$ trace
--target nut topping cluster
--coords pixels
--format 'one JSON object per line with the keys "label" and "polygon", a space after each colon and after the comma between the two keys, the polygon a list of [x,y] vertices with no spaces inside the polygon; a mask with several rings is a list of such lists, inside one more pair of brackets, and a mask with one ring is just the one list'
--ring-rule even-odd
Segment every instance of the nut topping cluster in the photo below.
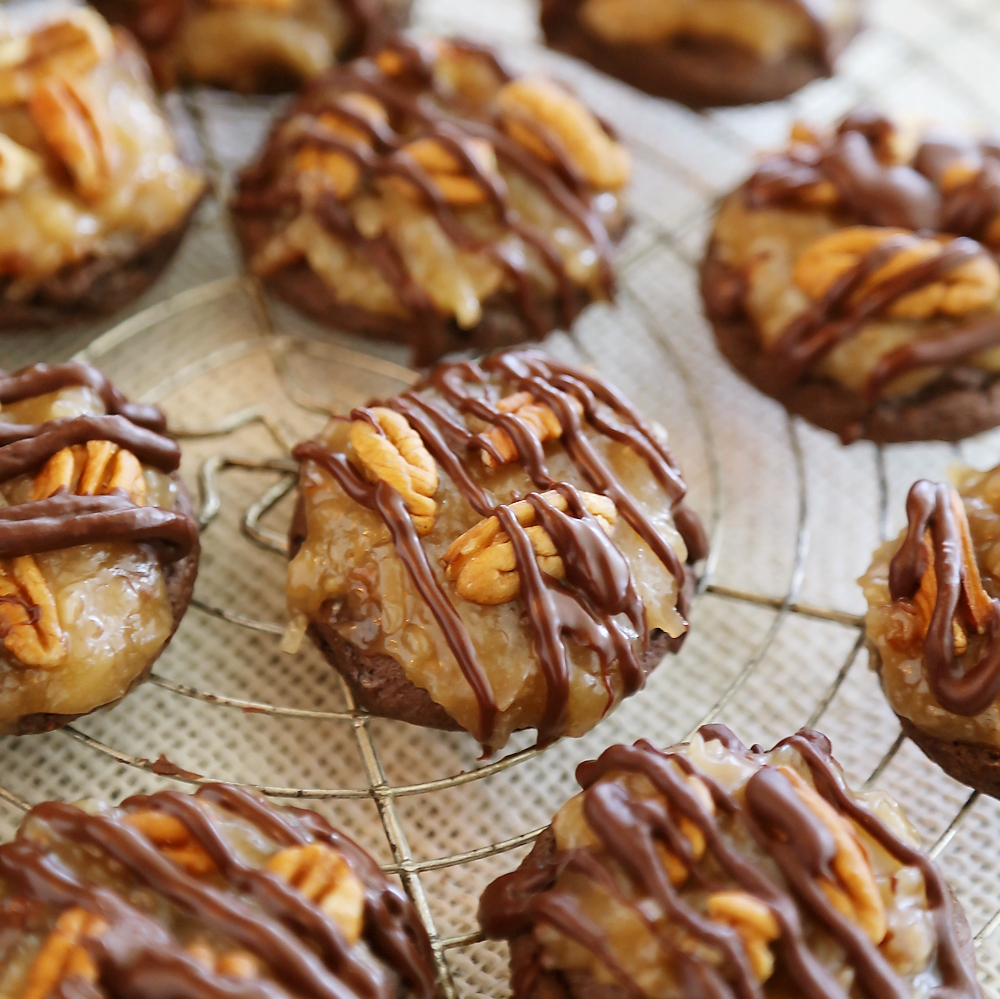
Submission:
{"label": "nut topping cluster", "polygon": [[14,665],[26,668],[53,669],[62,663],[66,655],[66,637],[60,624],[55,600],[33,556],[28,555],[0,561],[0,639],[6,649],[14,658]]}
{"label": "nut topping cluster", "polygon": [[[853,226],[838,230],[817,240],[804,251],[795,264],[794,281],[815,301],[821,299],[840,278],[854,270],[863,259],[874,251],[891,243],[900,247],[899,251],[860,284],[848,304],[856,304],[896,277],[940,257],[952,240],[948,237],[924,238],[904,230],[864,226]],[[938,279],[892,301],[885,312],[892,318],[929,319],[937,315],[960,316],[985,308],[995,301],[1000,291],[1000,268],[992,257],[980,254],[949,270]]]}
{"label": "nut topping cluster", "polygon": [[[82,75],[113,52],[114,42],[110,29],[97,13],[84,8],[67,12],[62,20],[48,25],[31,34],[0,40],[0,106],[25,105],[43,138],[69,172],[76,192],[87,201],[97,201],[105,195],[119,154],[107,115]],[[6,136],[0,146],[0,191],[14,194],[39,172],[41,161],[35,153]]]}
{"label": "nut topping cluster", "polygon": [[[491,516],[483,520],[453,542],[442,558],[448,580],[454,582],[458,593],[467,600],[484,605],[503,604],[516,598],[520,592],[520,581],[513,546],[507,534],[502,531],[497,516]],[[530,502],[523,500],[511,504],[509,508],[529,536],[541,570],[554,579],[564,579],[565,566],[549,534],[536,523],[536,511]],[[617,518],[617,511],[612,500],[602,495],[584,492],[581,496],[584,506],[606,533],[610,534]],[[564,513],[568,506],[567,500],[559,491],[547,491],[540,498],[557,510]]]}
{"label": "nut topping cluster", "polygon": [[59,993],[59,985],[68,979],[79,978],[86,982],[93,983],[97,981],[97,969],[82,943],[83,939],[100,937],[109,927],[100,917],[75,906],[63,912],[32,963],[28,975],[27,986],[21,999],[46,999]]}
{"label": "nut topping cluster", "polygon": [[[559,439],[563,433],[563,429],[556,415],[548,405],[536,402],[531,392],[520,392],[499,401],[496,407],[500,412],[513,414],[520,419],[541,443]],[[493,469],[516,459],[518,455],[517,448],[504,427],[492,427],[483,434],[483,439],[492,445],[490,450],[482,449],[482,460],[487,467]],[[574,397],[567,397],[578,415],[582,415],[582,407]]]}
{"label": "nut topping cluster", "polygon": [[124,491],[137,506],[145,506],[147,494],[146,483],[141,464],[131,452],[107,440],[93,440],[82,444],[65,448],[53,455],[34,479],[31,496],[32,501],[47,499],[63,489],[80,496],[107,495],[116,490]]}
{"label": "nut topping cluster", "polygon": [[367,417],[352,420],[349,437],[350,443],[368,478],[371,482],[384,481],[401,495],[409,510],[418,533],[426,536],[433,527],[436,505],[433,496],[437,489],[438,481],[436,464],[426,449],[420,437],[401,414],[384,407],[375,407],[364,411]]}

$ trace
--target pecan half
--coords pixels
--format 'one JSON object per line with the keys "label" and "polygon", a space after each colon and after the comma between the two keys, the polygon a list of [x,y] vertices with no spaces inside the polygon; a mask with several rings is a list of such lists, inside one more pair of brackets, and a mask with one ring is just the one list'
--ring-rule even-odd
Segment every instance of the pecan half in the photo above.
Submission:
{"label": "pecan half", "polygon": [[[485,203],[488,197],[486,189],[467,172],[467,168],[457,156],[437,139],[426,137],[414,141],[403,147],[403,152],[412,157],[429,175],[435,187],[446,202],[456,207],[471,206]],[[495,153],[489,142],[473,138],[462,143],[465,151],[483,172],[495,178],[499,177]],[[412,187],[403,180],[404,189]]]}
{"label": "pecan half", "polygon": [[98,13],[86,6],[63,12],[59,19],[30,34],[12,37],[0,43],[0,106],[27,101],[39,81],[54,74],[83,74],[113,52],[114,42],[110,28]]}
{"label": "pecan half", "polygon": [[774,973],[775,959],[768,945],[780,937],[780,928],[772,911],[764,902],[745,892],[739,891],[725,891],[712,894],[707,899],[707,912],[710,918],[730,926],[737,931],[743,943],[746,954],[755,975],[760,982],[767,981]]}
{"label": "pecan half", "polygon": [[[672,809],[672,818],[681,834],[687,842],[690,850],[691,860],[696,863],[703,858],[707,844],[703,833],[696,823]],[[671,883],[675,887],[680,887],[690,878],[690,870],[687,863],[666,847],[661,840],[656,840],[656,850]],[[689,774],[684,777],[685,782],[696,795],[707,813],[713,814],[715,810],[714,802],[708,789],[702,780],[693,774]]]}
{"label": "pecan half", "polygon": [[855,922],[876,946],[885,938],[888,928],[884,904],[867,854],[860,842],[851,823],[838,812],[810,785],[795,771],[787,767],[779,767],[780,772],[791,782],[799,798],[832,835],[837,847],[831,866],[834,879],[822,877],[817,881],[832,905],[841,913]]}
{"label": "pecan half", "polygon": [[[960,621],[957,613],[953,621],[954,642],[956,655],[963,655],[968,649],[967,627],[979,634],[984,633],[992,617],[992,601],[983,586],[964,503],[956,490],[951,488],[950,493],[952,511],[961,537],[963,573],[962,584],[965,605],[968,611],[966,620]],[[912,606],[917,618],[917,637],[921,642],[926,638],[937,599],[937,586],[934,549],[929,529],[923,539],[926,569],[921,579],[920,586],[912,601]]]}
{"label": "pecan half", "polygon": [[315,842],[306,846],[289,848],[273,856],[266,865],[267,870],[277,875],[308,898],[336,922],[352,946],[360,939],[363,927],[364,909],[364,886],[341,855],[324,843]]}
{"label": "pecan half", "polygon": [[558,158],[556,150],[563,153],[576,167],[587,181],[596,188],[615,190],[625,185],[631,177],[631,161],[628,151],[610,136],[593,113],[571,93],[552,81],[541,77],[516,79],[505,85],[496,97],[505,130],[512,138],[545,162],[554,163]]}
{"label": "pecan half", "polygon": [[[549,406],[536,402],[532,394],[528,392],[520,392],[499,401],[496,406],[499,411],[513,414],[526,423],[531,432],[543,443],[560,438],[564,432],[559,419]],[[498,462],[495,456],[484,449],[481,453],[483,462],[490,468],[496,468],[518,458],[518,450],[506,430],[496,425],[483,433],[482,437],[492,443],[503,460]],[[580,416],[583,411],[581,404],[573,396],[568,396],[569,402]]]}
{"label": "pecan half", "polygon": [[253,955],[246,951],[232,951],[220,954],[208,944],[200,941],[191,944],[186,949],[199,965],[207,971],[243,980],[251,980],[261,977],[261,965]]}
{"label": "pecan half", "polygon": [[[472,602],[485,605],[503,604],[516,598],[520,591],[520,580],[513,548],[508,535],[501,530],[498,517],[492,516],[481,521],[454,541],[442,557],[446,578],[454,583],[460,595]],[[511,504],[510,508],[530,539],[541,570],[557,580],[565,577],[565,567],[550,536],[542,527],[537,525],[534,507],[524,500]],[[581,497],[584,505],[609,535],[617,519],[617,511],[612,500],[597,494],[582,492]],[[565,512],[569,504],[560,492],[550,491],[542,494],[542,498],[555,509]]]}
{"label": "pecan half", "polygon": [[112,172],[118,157],[118,147],[107,115],[98,98],[80,77],[66,75],[46,77],[37,84],[29,100],[29,110],[45,141],[69,171],[78,194],[91,202],[103,197],[109,188]]}
{"label": "pecan half", "polygon": [[[347,199],[357,191],[361,177],[361,168],[354,158],[347,154],[314,146],[306,145],[297,152],[294,159],[294,170],[321,176],[339,199]],[[316,121],[320,128],[334,136],[355,145],[370,148],[371,142],[369,134],[349,118],[333,109],[323,112],[317,116]],[[361,92],[349,92],[338,96],[338,103],[345,111],[357,116],[377,127],[388,123],[388,112],[383,104],[371,96]]]}
{"label": "pecan half", "polygon": [[[794,281],[813,300],[820,299],[836,280],[856,266],[864,256],[888,241],[900,236],[907,236],[907,245],[873,273],[856,291],[853,300],[860,300],[874,289],[907,270],[941,255],[947,249],[947,241],[919,237],[903,230],[860,226],[852,226],[832,233],[812,243],[797,260],[794,270]],[[929,319],[936,315],[960,316],[989,306],[1000,294],[1000,268],[992,258],[985,254],[973,257],[953,268],[938,279],[894,301],[885,311],[892,318]]]}
{"label": "pecan half", "polygon": [[0,636],[6,649],[15,659],[14,665],[29,668],[51,669],[60,665],[66,657],[66,637],[60,624],[55,600],[33,556],[23,556],[0,562]]}
{"label": "pecan half", "polygon": [[62,489],[78,495],[106,495],[115,490],[123,490],[138,507],[146,504],[146,483],[141,464],[131,452],[109,441],[98,440],[65,448],[53,455],[38,474],[32,486],[31,499],[35,501],[49,498]]}
{"label": "pecan half", "polygon": [[81,908],[72,908],[62,913],[34,959],[28,971],[27,985],[20,999],[46,999],[59,993],[59,985],[68,978],[77,977],[91,983],[97,982],[97,968],[81,943],[85,938],[97,938],[108,929],[108,924],[101,918]]}
{"label": "pecan half", "polygon": [[364,411],[370,419],[356,419],[352,421],[349,433],[350,444],[370,481],[384,481],[400,493],[412,517],[415,528],[422,536],[432,531],[436,510],[436,503],[433,498],[438,486],[437,468],[433,458],[426,449],[420,437],[401,414],[385,407],[374,407]]}
{"label": "pecan half", "polygon": [[125,814],[124,821],[143,835],[155,846],[162,856],[195,877],[205,877],[217,872],[215,863],[181,820],[167,813],[154,810],[145,810]]}

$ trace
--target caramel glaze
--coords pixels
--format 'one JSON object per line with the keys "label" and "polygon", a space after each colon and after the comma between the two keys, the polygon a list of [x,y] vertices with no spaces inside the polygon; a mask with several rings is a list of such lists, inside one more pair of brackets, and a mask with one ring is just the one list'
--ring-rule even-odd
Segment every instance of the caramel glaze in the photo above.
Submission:
{"label": "caramel glaze", "polygon": [[[669,543],[664,540],[585,435],[583,425],[629,448],[642,458],[668,497],[691,564],[707,555],[707,538],[698,516],[683,505],[686,488],[672,455],[638,411],[608,382],[532,350],[515,350],[475,362],[442,363],[433,368],[427,381],[455,411],[506,431],[538,492],[556,489],[567,501],[567,512],[560,512],[535,492],[525,497],[554,543],[566,569],[565,581],[557,582],[539,570],[530,539],[510,509],[474,481],[463,462],[485,450],[501,460],[492,442],[413,390],[384,403],[405,417],[473,510],[482,517],[495,515],[511,541],[535,650],[547,684],[546,707],[538,729],[538,744],[547,745],[564,733],[571,671],[563,638],[567,635],[599,656],[610,709],[614,698],[609,669],[617,661],[625,697],[642,688],[645,678],[635,647],[617,618],[624,614],[648,650],[649,636],[643,604],[636,591],[626,560],[585,507],[576,488],[549,475],[542,445],[521,418],[495,408],[496,394],[475,394],[493,376],[516,391],[526,391],[551,408],[563,428],[562,444],[591,490],[612,498],[619,513],[674,576],[678,587],[678,611],[686,620],[690,607],[689,575]],[[369,483],[344,454],[334,453],[318,441],[305,441],[292,452],[298,461],[312,460],[330,474],[351,499],[378,514],[388,527],[398,554],[434,616],[480,707],[477,738],[488,748],[497,713],[494,695],[466,628],[430,564],[401,496],[385,482]],[[363,409],[352,412],[351,419],[365,419],[381,433],[376,421]]]}
{"label": "caramel glaze", "polygon": [[934,554],[934,571],[937,583],[935,606],[924,642],[924,653],[930,687],[944,710],[965,716],[974,716],[987,709],[1000,691],[1000,601],[992,599],[992,614],[985,628],[984,641],[975,665],[967,670],[955,653],[953,622],[956,613],[964,623],[972,624],[963,584],[965,575],[961,535],[951,503],[951,491],[948,485],[922,480],[912,486],[907,499],[908,528],[903,543],[890,564],[890,594],[893,600],[912,599],[919,589],[922,577],[928,569],[924,539],[929,530]]}
{"label": "caramel glaze", "polygon": [[[823,12],[824,4],[818,0],[776,0],[777,4],[798,10],[807,16],[816,33],[817,47],[825,74],[832,76],[836,43]],[[576,17],[578,9],[583,5],[584,0],[542,0],[542,22],[545,27],[550,29],[564,19]],[[707,38],[699,40],[708,45],[712,43],[712,39]]]}
{"label": "caramel glaze", "polygon": [[[399,979],[416,999],[431,999],[436,990],[430,945],[412,903],[363,850],[314,812],[298,809],[278,809],[244,789],[224,784],[207,784],[195,796],[169,791],[127,799],[117,811],[93,816],[72,805],[50,802],[36,806],[29,814],[69,842],[103,853],[142,885],[168,901],[186,917],[265,962],[274,979],[241,980],[203,969],[170,932],[115,891],[90,882],[70,869],[54,852],[20,834],[14,842],[0,846],[0,877],[18,902],[30,901],[58,911],[77,905],[105,919],[109,930],[84,944],[99,969],[93,996],[156,999],[178,994],[188,999],[354,999],[392,999],[399,994]],[[252,824],[282,849],[321,841],[340,853],[365,888],[363,939],[378,962],[349,944],[336,922],[300,892],[272,873],[252,868],[230,844],[217,818],[201,803],[201,799]],[[177,818],[213,861],[219,874],[208,882],[196,879],[163,857],[154,845],[124,821],[129,812],[157,810]]]}
{"label": "caramel glaze", "polygon": [[[416,43],[397,39],[388,48],[402,60],[403,68],[395,80],[385,75],[371,59],[360,59],[333,70],[306,91],[286,118],[276,127],[260,162],[242,173],[232,207],[237,213],[290,214],[307,207],[324,228],[360,253],[390,285],[413,320],[412,340],[418,366],[442,354],[450,319],[441,315],[407,272],[391,239],[383,233],[371,239],[361,234],[346,207],[329,191],[306,192],[280,175],[286,159],[304,146],[338,152],[353,161],[362,172],[361,182],[383,176],[400,176],[413,186],[450,240],[463,251],[488,253],[512,280],[516,301],[528,326],[539,339],[553,326],[539,307],[529,269],[523,260],[488,241],[479,240],[462,223],[438,191],[428,173],[401,147],[417,138],[434,137],[460,162],[462,171],[482,189],[500,225],[536,250],[557,284],[558,310],[567,327],[578,312],[580,296],[553,239],[512,211],[503,179],[482,169],[469,143],[473,138],[489,141],[499,159],[525,177],[595,245],[604,293],[610,297],[614,282],[608,233],[593,205],[594,194],[562,146],[541,130],[534,134],[551,152],[554,164],[548,165],[504,133],[497,122],[474,119],[475,110],[453,99],[453,110],[445,106],[448,98],[435,89],[432,52]],[[372,121],[344,106],[343,95],[359,91],[370,95],[387,107],[397,127]],[[371,148],[336,135],[316,120],[323,112],[332,112],[368,136]],[[511,78],[490,51],[472,43],[450,40],[448,44],[488,59],[501,83]]]}
{"label": "caramel glaze", "polygon": [[[801,999],[845,999],[846,993],[809,947],[803,916],[818,925],[842,947],[859,992],[865,999],[910,999],[911,990],[862,930],[832,905],[816,881],[828,877],[837,848],[830,832],[798,797],[790,780],[777,768],[763,763],[746,785],[741,803],[679,753],[659,750],[643,739],[632,746],[616,745],[577,769],[577,778],[584,791],[584,817],[601,844],[600,853],[584,848],[532,859],[488,887],[480,903],[479,920],[488,938],[513,939],[544,922],[597,955],[631,995],[645,995],[628,970],[611,956],[602,929],[591,921],[571,892],[555,887],[559,873],[572,868],[611,891],[619,903],[630,907],[675,962],[686,995],[724,999],[761,999],[765,992],[751,970],[737,932],[707,918],[673,888],[657,849],[661,844],[684,863],[696,888],[708,891],[724,890],[712,868],[769,907],[781,931],[773,947],[780,976]],[[931,993],[938,999],[981,999],[974,971],[964,959],[955,931],[950,893],[937,868],[926,856],[901,841],[875,816],[855,802],[840,785],[826,736],[805,730],[778,745],[791,745],[807,764],[817,791],[840,813],[855,822],[901,864],[916,866],[922,873],[937,935],[936,961],[943,985]],[[669,923],[722,957],[722,963],[700,961],[676,949],[676,938],[654,923],[636,900],[629,901],[618,886],[609,859],[639,888],[639,895],[657,901]],[[722,833],[722,821],[751,838],[780,870],[780,881],[762,864],[745,858]],[[730,730],[716,724],[699,730],[706,741],[721,740],[730,752],[753,760],[764,753],[758,746],[748,751]],[[628,773],[645,776],[663,800],[637,800],[620,782],[601,778]],[[702,831],[711,865],[695,862],[678,824],[682,816]],[[712,795],[716,814],[709,813],[684,778],[693,774],[703,781]]]}
{"label": "caramel glaze", "polygon": [[[3,412],[0,408],[0,484],[37,469],[64,447],[105,439],[129,450],[142,462],[166,473],[174,472],[180,465],[180,448],[163,433],[166,423],[163,413],[155,407],[130,403],[100,372],[86,364],[70,363],[52,366],[40,364],[10,374],[0,371],[0,407],[74,386],[90,387],[101,398],[110,415],[77,417],[30,425],[3,422]],[[164,564],[182,559],[198,544],[198,526],[190,515],[153,506],[138,507],[120,490],[104,496],[79,496],[62,489],[49,499],[0,507],[0,558],[13,558],[91,543],[126,541],[151,543]]]}
{"label": "caramel glaze", "polygon": [[[869,252],[831,286],[826,294],[786,328],[776,342],[761,353],[772,390],[781,394],[802,379],[834,347],[857,333],[866,322],[895,301],[935,281],[977,255],[990,255],[977,241],[1000,210],[1000,160],[990,144],[976,144],[974,148],[984,165],[971,180],[943,197],[936,185],[949,163],[972,160],[973,145],[934,139],[922,144],[913,165],[886,165],[893,128],[886,119],[862,110],[844,120],[832,140],[823,146],[797,145],[790,152],[769,158],[742,189],[748,206],[758,208],[777,205],[809,207],[799,200],[803,192],[822,182],[833,182],[850,223],[956,234],[940,256],[902,272],[858,299],[853,296],[867,278],[914,242],[914,237],[900,236]],[[961,323],[941,337],[904,344],[883,356],[871,374],[862,395],[873,406],[884,387],[900,375],[922,368],[954,365],[981,351],[1000,345],[1000,315],[994,313]]]}

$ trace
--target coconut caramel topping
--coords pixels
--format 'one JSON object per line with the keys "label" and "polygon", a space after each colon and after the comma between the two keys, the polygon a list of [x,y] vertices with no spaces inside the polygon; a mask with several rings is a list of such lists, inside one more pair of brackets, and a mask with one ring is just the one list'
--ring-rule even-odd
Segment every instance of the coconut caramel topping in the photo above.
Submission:
{"label": "coconut caramel topping", "polygon": [[[349,443],[354,444],[361,429],[364,447],[339,450],[320,440],[305,441],[295,449],[308,489],[317,469],[330,478],[352,503],[377,515],[418,597],[431,614],[476,701],[476,712],[468,727],[486,747],[505,740],[494,682],[476,647],[481,626],[466,605],[498,607],[519,599],[527,620],[533,652],[544,680],[544,706],[535,723],[541,745],[560,737],[569,727],[575,666],[568,643],[594,655],[606,693],[602,712],[643,686],[646,672],[640,662],[650,643],[649,612],[661,621],[665,581],[682,636],[690,601],[687,566],[705,556],[705,537],[699,521],[683,504],[686,487],[662,435],[606,381],[535,351],[521,350],[492,356],[480,363],[438,364],[422,387],[351,415]],[[397,478],[405,453],[419,458],[421,480],[435,485],[418,495],[429,510],[448,511],[448,524],[469,523],[465,510],[479,521],[440,547],[424,508],[406,497],[412,480]],[[322,540],[322,502],[309,522],[313,537],[293,563],[289,591],[293,614],[300,612],[292,595],[300,573],[311,574],[335,541]],[[526,476],[525,492],[503,495],[495,476]],[[641,549],[649,553],[656,567],[640,586],[635,574]],[[377,431],[388,461],[372,462],[367,437]],[[628,488],[615,469],[630,467]],[[551,417],[546,423],[532,416],[543,407]],[[457,495],[443,496],[442,480],[450,483]],[[548,466],[557,456],[562,472],[555,474]],[[387,469],[383,476],[371,474],[375,466]],[[654,601],[651,612],[639,591]],[[333,584],[312,582],[313,591]],[[382,620],[397,613],[384,608]]]}
{"label": "coconut caramel topping", "polygon": [[613,747],[576,770],[583,792],[565,805],[522,867],[490,885],[480,903],[480,922],[488,938],[508,938],[521,956],[515,966],[514,995],[527,996],[542,977],[581,974],[635,996],[709,996],[724,999],[793,995],[809,999],[843,999],[849,994],[875,999],[907,999],[926,994],[980,999],[973,961],[958,943],[952,897],[937,867],[914,846],[914,833],[894,806],[847,791],[825,735],[805,730],[770,749],[746,749],[729,729],[719,725],[703,727],[691,743],[661,752],[645,741]]}
{"label": "coconut caramel topping", "polygon": [[[409,899],[352,840],[333,829],[315,812],[274,806],[241,788],[215,783],[191,795],[168,791],[128,799],[116,808],[87,801],[80,806],[49,802],[36,806],[25,819],[14,842],[0,846],[0,965],[18,957],[5,999],[46,999],[51,995],[82,994],[95,999],[157,999],[166,993],[199,999],[288,999],[293,996],[314,999],[430,999],[436,990],[429,942]],[[24,913],[31,913],[31,931],[42,939],[32,953],[30,939],[22,939],[17,928]]]}

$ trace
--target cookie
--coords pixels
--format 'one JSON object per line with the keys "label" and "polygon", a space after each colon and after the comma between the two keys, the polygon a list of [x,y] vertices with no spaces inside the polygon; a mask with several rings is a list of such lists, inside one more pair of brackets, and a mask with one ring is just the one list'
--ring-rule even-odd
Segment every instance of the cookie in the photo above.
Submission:
{"label": "cookie", "polygon": [[93,5],[113,23],[122,24],[136,36],[145,49],[159,86],[166,90],[180,83],[202,83],[246,93],[277,93],[293,90],[331,68],[336,62],[374,48],[408,23],[411,0],[237,0],[222,3],[206,0],[95,0]]}
{"label": "cookie", "polygon": [[0,996],[25,998],[58,995],[160,999],[165,995],[286,999],[291,996],[336,996],[345,999],[430,999],[437,994],[430,942],[411,901],[364,850],[312,810],[277,806],[242,787],[212,783],[192,795],[169,790],[128,798],[116,807],[97,801],[40,803],[27,813],[13,841],[0,847]]}
{"label": "cookie", "polygon": [[138,296],[156,279],[171,258],[207,185],[201,173],[184,162],[150,85],[145,60],[128,34],[112,28],[93,10],[77,7],[31,29],[9,29],[0,21],[0,41],[11,54],[0,71],[0,330],[60,325],[113,313]]}
{"label": "cookie", "polygon": [[914,484],[907,498],[908,526],[903,534],[878,548],[867,572],[860,580],[869,607],[866,620],[867,642],[884,691],[906,734],[952,777],[983,792],[1000,798],[1000,603],[995,596],[1000,590],[998,531],[1000,527],[1000,468],[986,472],[956,471],[958,487],[923,480]]}
{"label": "cookie", "polygon": [[347,681],[360,705],[374,714],[435,728],[469,731],[489,750],[501,748],[515,729],[535,728],[540,746],[588,731],[624,698],[638,691],[667,650],[677,651],[687,631],[694,563],[707,554],[701,521],[683,502],[686,488],[662,428],[645,420],[617,389],[598,376],[531,350],[514,350],[474,362],[440,363],[416,389],[332,420],[316,439],[299,444],[293,453],[300,463],[299,506],[292,528],[287,594],[291,623],[286,648],[308,632]]}
{"label": "cookie", "polygon": [[541,21],[547,44],[653,95],[670,98],[695,107],[748,104],[782,99],[817,78],[832,76],[836,57],[859,29],[860,0],[821,5],[805,0],[556,0],[542,0]]}
{"label": "cookie", "polygon": [[796,125],[788,150],[765,158],[755,175],[722,202],[701,270],[702,298],[720,350],[744,378],[794,412],[850,441],[861,438],[884,442],[937,439],[955,441],[1000,424],[1000,272],[994,254],[1000,243],[1000,146],[969,137],[927,132],[912,141],[887,120],[864,110],[848,117],[835,129],[821,133]]}
{"label": "cookie", "polygon": [[0,734],[30,734],[58,728],[87,713],[115,704],[144,679],[178,627],[191,599],[199,558],[198,527],[187,491],[179,476],[180,449],[165,433],[165,416],[155,407],[132,403],[96,369],[81,363],[39,365],[11,373],[0,372]]}
{"label": "cookie", "polygon": [[250,268],[281,298],[325,325],[410,344],[419,366],[455,350],[488,350],[539,338],[556,327],[567,327],[586,304],[613,296],[612,242],[625,228],[623,190],[631,174],[630,156],[602,122],[561,84],[541,76],[512,77],[489,50],[465,42],[432,39],[419,44],[401,41],[333,71],[311,84],[274,128],[258,161],[241,174],[231,208]]}
{"label": "cookie", "polygon": [[816,997],[852,994],[910,999],[935,991],[965,999],[980,999],[974,949],[965,917],[937,867],[918,847],[918,836],[898,806],[880,792],[855,793],[847,786],[825,735],[806,729],[769,750],[744,747],[729,729],[716,725],[703,727],[690,742],[661,752],[646,741],[614,746],[576,770],[583,791],[562,807],[520,867],[487,887],[478,914],[487,938],[509,940],[514,999],[624,999],[633,995],[698,999],[708,996]]}

